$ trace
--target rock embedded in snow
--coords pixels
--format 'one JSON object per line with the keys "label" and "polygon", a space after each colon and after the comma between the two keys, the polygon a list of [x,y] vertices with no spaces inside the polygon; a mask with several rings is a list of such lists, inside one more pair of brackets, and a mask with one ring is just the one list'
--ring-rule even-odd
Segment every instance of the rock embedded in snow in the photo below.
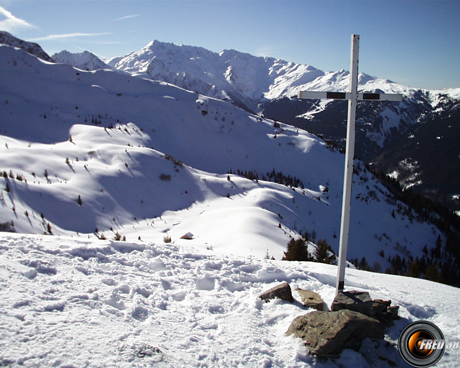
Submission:
{"label": "rock embedded in snow", "polygon": [[391,306],[391,300],[384,300],[378,299],[372,300],[368,292],[350,291],[348,292],[339,293],[335,298],[331,306],[331,311],[337,311],[345,309],[354,311],[365,314],[365,315],[377,318],[384,326],[389,327],[394,324],[393,320],[398,319],[399,306]]}
{"label": "rock embedded in snow", "polygon": [[295,300],[294,299],[292,295],[291,289],[288,283],[286,282],[285,282],[281,284],[270,289],[259,295],[259,298],[265,301],[266,302],[268,302],[273,299],[277,298],[288,301],[291,303]]}
{"label": "rock embedded in snow", "polygon": [[368,316],[374,316],[373,306],[373,302],[368,292],[348,291],[339,293],[335,298],[331,306],[331,311],[338,311],[344,309],[350,310],[362,313]]}
{"label": "rock embedded in snow", "polygon": [[180,239],[192,240],[194,236],[191,232],[187,232],[187,233],[183,235]]}
{"label": "rock embedded in snow", "polygon": [[378,339],[383,339],[384,335],[383,331],[385,327],[376,319],[357,312],[344,309],[339,311],[331,312],[317,311],[305,314],[294,319],[285,335],[294,335],[304,340],[305,344],[312,355],[324,358],[338,358],[343,349],[347,349],[360,350],[363,341],[367,338]]}
{"label": "rock embedded in snow", "polygon": [[301,301],[304,306],[315,309],[321,311],[323,311],[324,307],[324,302],[320,295],[317,293],[312,291],[300,289],[301,288],[297,288],[296,291],[300,294],[301,298]]}

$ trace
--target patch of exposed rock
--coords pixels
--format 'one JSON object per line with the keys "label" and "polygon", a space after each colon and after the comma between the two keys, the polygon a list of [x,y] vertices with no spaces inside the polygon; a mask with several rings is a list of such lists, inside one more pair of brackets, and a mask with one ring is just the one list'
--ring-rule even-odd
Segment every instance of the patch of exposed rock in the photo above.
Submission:
{"label": "patch of exposed rock", "polygon": [[[312,355],[321,358],[338,358],[343,349],[350,349],[359,350],[365,338],[378,339],[383,339],[385,328],[393,325],[393,320],[398,318],[398,306],[391,306],[391,302],[378,299],[372,300],[368,292],[352,291],[339,293],[333,301],[330,312],[324,310],[324,302],[319,294],[309,290],[296,289],[301,298],[301,303],[306,307],[318,310],[297,317],[293,320],[286,333],[287,336],[292,335],[303,339],[307,348]],[[292,303],[294,299],[289,284],[285,282],[262,293],[258,296],[266,302],[278,298]]]}

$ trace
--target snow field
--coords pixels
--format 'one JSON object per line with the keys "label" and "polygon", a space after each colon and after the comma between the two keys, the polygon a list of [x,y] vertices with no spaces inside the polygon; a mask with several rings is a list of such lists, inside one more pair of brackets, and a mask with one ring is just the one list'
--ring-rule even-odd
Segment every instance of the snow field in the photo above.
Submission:
{"label": "snow field", "polygon": [[[460,295],[458,289],[421,280],[371,273],[349,269],[346,276],[348,288],[369,291],[373,298],[391,299],[394,305],[400,305],[401,318],[386,334],[386,346],[367,340],[359,353],[347,350],[336,361],[320,362],[308,355],[300,340],[283,335],[293,318],[308,312],[299,302],[299,296],[294,290],[298,287],[318,292],[329,306],[334,297],[336,267],[322,264],[263,260],[250,256],[216,255],[196,250],[189,245],[165,244],[145,244],[30,235],[5,234],[0,237],[0,324],[2,328],[0,362],[12,366],[109,367],[145,367],[150,365],[169,367],[226,367],[230,366],[267,367],[340,367],[353,365],[357,367],[389,367],[382,356],[403,366],[395,345],[400,332],[409,322],[420,319],[430,320],[440,327],[448,341],[460,340],[460,332],[454,327],[460,324],[457,302]],[[296,301],[291,304],[280,300],[264,303],[257,297],[261,292],[284,281],[290,282]],[[460,357],[460,351],[450,351],[439,363],[438,367],[455,367]]]}

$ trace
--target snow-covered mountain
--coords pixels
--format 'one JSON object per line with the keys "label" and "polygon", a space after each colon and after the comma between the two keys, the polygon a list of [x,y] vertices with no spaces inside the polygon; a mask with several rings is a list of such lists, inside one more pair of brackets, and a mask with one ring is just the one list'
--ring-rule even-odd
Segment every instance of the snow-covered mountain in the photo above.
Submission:
{"label": "snow-covered mountain", "polygon": [[8,45],[14,47],[20,48],[31,54],[36,56],[46,61],[53,62],[55,61],[41,48],[41,46],[35,43],[25,41],[17,38],[9,33],[5,31],[0,31],[0,44]]}
{"label": "snow-covered mountain", "polygon": [[[325,139],[341,146],[345,146],[346,118],[346,102],[334,101],[307,101],[298,99],[297,95],[300,90],[333,91],[347,91],[349,83],[349,72],[344,70],[333,72],[325,72],[308,65],[302,65],[273,58],[258,57],[232,50],[225,50],[218,54],[200,47],[188,46],[153,41],[145,47],[128,55],[105,60],[108,65],[115,70],[150,79],[164,81],[204,95],[228,101],[251,112],[263,113],[265,117],[285,122],[320,135]],[[421,122],[426,122],[425,116],[440,114],[438,101],[448,98],[455,102],[459,100],[459,89],[432,91],[407,87],[388,80],[359,74],[359,89],[368,92],[400,93],[405,97],[401,103],[361,102],[358,107],[356,156],[367,163],[373,161],[387,149],[390,142],[394,142],[400,136],[408,133]],[[460,206],[451,200],[443,200],[454,197],[459,194],[441,190],[440,196],[434,196],[425,186],[418,186],[415,190],[422,194],[430,196],[455,209]],[[74,55],[72,60],[62,61],[87,70],[87,64],[79,63]],[[93,65],[94,69],[108,67],[101,61]],[[387,162],[385,166],[396,166],[399,162]],[[421,171],[436,169],[436,167],[421,167]],[[409,158],[415,154],[408,152]]]}
{"label": "snow-covered mountain", "polygon": [[60,52],[53,55],[52,58],[56,63],[62,63],[74,66],[80,69],[84,70],[88,70],[109,69],[110,67],[100,60],[97,56],[87,50],[82,53],[71,53],[65,50]]}
{"label": "snow-covered mountain", "polygon": [[[245,105],[254,111],[260,112],[266,102],[285,97],[291,98],[297,96],[300,90],[347,90],[349,81],[349,73],[343,70],[336,72],[324,72],[309,65],[304,65],[268,57],[258,57],[233,50],[225,50],[219,53],[215,53],[200,47],[176,45],[155,40],[140,50],[125,56],[105,60],[106,63],[116,69],[157,80],[162,80],[190,90],[195,90],[202,94],[221,99],[228,99],[237,104]],[[374,91],[382,88],[385,92],[402,93],[407,93],[409,89],[386,80],[378,79],[365,74],[360,74],[360,83],[365,90]]]}
{"label": "snow-covered mountain", "polygon": [[[66,65],[45,63],[21,50],[1,45],[1,67],[6,73],[0,82],[1,134],[0,170],[8,174],[0,180],[3,189],[0,223],[13,221],[17,231],[28,233],[48,233],[48,222],[54,235],[84,233],[91,237],[102,233],[111,238],[117,231],[131,240],[138,239],[160,241],[166,234],[176,241],[187,232],[193,233],[203,248],[209,247],[225,253],[235,252],[263,257],[268,252],[276,258],[281,258],[291,235],[310,233],[310,239],[326,239],[337,252],[341,206],[344,156],[317,137],[304,131],[255,116],[230,104],[161,82],[156,82],[106,70],[87,72]],[[357,164],[353,205],[353,221],[350,234],[350,258],[366,258],[370,264],[379,262],[383,270],[390,265],[381,254],[421,255],[423,245],[433,246],[439,233],[432,225],[416,221],[411,211],[394,199],[388,192],[362,165]],[[257,172],[260,180],[254,181],[233,174],[226,176],[228,171]],[[298,179],[298,189],[279,184],[281,177]]]}
{"label": "snow-covered mountain", "polygon": [[[295,98],[300,90],[331,90],[344,91],[348,89],[349,81],[349,72],[344,70],[333,72],[325,72],[309,65],[299,64],[269,57],[258,57],[233,50],[226,50],[216,53],[200,47],[166,43],[155,40],[140,50],[127,55],[107,59],[103,61],[115,70],[123,71],[133,75],[167,82],[189,90],[196,91],[207,96],[230,101],[237,105],[243,105],[255,112],[260,112],[268,101],[284,98]],[[415,90],[387,80],[377,78],[361,73],[359,77],[359,82],[362,89],[371,92],[380,90],[389,93],[401,93],[409,96]],[[85,62],[82,54],[71,54],[74,56],[62,58],[60,61],[83,69],[86,68]],[[95,64],[93,68],[98,69],[102,68]]]}
{"label": "snow-covered mountain", "polygon": [[[90,53],[71,54],[65,51],[54,56],[58,61],[86,70],[91,70],[111,68],[135,76],[167,82],[204,95],[228,101],[250,112],[262,113],[266,117],[293,125],[311,132],[338,146],[345,147],[347,104],[343,101],[316,101],[298,100],[297,95],[300,90],[335,91],[347,91],[349,83],[349,72],[344,70],[333,72],[325,72],[308,65],[302,65],[273,58],[258,57],[232,50],[225,50],[218,54],[202,48],[152,41],[147,46],[136,52],[102,61]],[[407,157],[399,158],[384,153],[399,151],[394,142],[402,143],[400,136],[410,136],[424,124],[433,125],[428,131],[436,130],[442,115],[446,115],[460,102],[460,89],[453,89],[432,91],[407,87],[388,80],[359,74],[359,90],[369,92],[401,93],[404,97],[402,103],[386,102],[359,102],[358,107],[355,155],[365,163],[380,163],[376,167],[391,175],[404,159],[419,161],[414,157],[419,155],[413,150],[403,149]],[[457,183],[456,178],[460,172],[456,166],[430,164],[430,160],[422,160],[416,171],[397,176],[403,189],[409,185],[418,193],[440,202],[453,210],[460,210],[460,197],[455,188]],[[448,145],[442,145],[439,151],[439,157],[451,156],[452,152]],[[453,172],[442,185],[429,179],[444,176],[443,172]],[[427,171],[435,174],[414,181],[409,178]],[[436,133],[424,138],[429,141],[440,135]]]}

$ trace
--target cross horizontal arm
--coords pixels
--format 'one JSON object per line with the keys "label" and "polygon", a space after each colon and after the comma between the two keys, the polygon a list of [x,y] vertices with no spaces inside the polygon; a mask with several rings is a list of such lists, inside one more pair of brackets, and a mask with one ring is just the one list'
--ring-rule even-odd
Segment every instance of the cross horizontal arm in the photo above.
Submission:
{"label": "cross horizontal arm", "polygon": [[[301,99],[326,99],[347,100],[351,100],[351,94],[346,92],[329,92],[307,91],[300,91],[298,97]],[[402,94],[390,94],[366,93],[358,93],[358,100],[383,101],[389,101],[402,102]]]}

